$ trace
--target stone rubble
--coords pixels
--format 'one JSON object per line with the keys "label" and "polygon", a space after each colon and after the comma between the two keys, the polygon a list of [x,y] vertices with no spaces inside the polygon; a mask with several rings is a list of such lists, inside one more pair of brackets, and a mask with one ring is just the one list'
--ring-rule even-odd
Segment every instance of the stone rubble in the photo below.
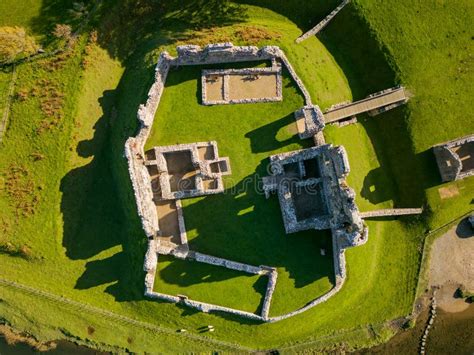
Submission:
{"label": "stone rubble", "polygon": [[435,295],[434,293],[432,300],[431,307],[428,320],[420,342],[420,354],[424,354],[426,351],[426,343],[429,333],[430,330],[434,323],[437,314],[436,311],[437,305]]}

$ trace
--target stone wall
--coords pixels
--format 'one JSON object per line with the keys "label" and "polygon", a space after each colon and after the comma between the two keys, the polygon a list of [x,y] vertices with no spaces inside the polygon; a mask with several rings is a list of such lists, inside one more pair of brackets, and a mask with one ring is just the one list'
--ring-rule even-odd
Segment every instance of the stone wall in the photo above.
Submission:
{"label": "stone wall", "polygon": [[314,136],[323,130],[325,126],[324,116],[319,107],[320,106],[312,105],[310,106],[305,106],[294,113],[295,118],[298,123],[298,120],[303,120],[304,124],[304,130],[300,131],[298,126],[298,132],[300,139],[306,139]]}
{"label": "stone wall", "polygon": [[365,212],[361,212],[360,214],[361,218],[368,218],[381,217],[393,216],[412,215],[422,214],[423,210],[422,208],[400,208],[396,209],[386,209],[376,210]]}
{"label": "stone wall", "polygon": [[309,93],[284,53],[278,46],[266,46],[261,48],[250,46],[234,46],[231,42],[224,43],[209,45],[203,48],[196,45],[186,45],[177,47],[178,57],[173,59],[171,64],[175,66],[188,65],[200,65],[250,61],[271,60],[273,63],[275,59],[279,59],[283,63],[303,95],[305,100],[305,105],[312,106],[311,98]]}
{"label": "stone wall", "polygon": [[326,27],[331,20],[351,1],[349,0],[343,0],[341,4],[328,15],[320,22],[315,26],[305,33],[296,39],[296,43],[299,43],[314,35],[315,35],[325,27]]}
{"label": "stone wall", "polygon": [[[472,144],[474,141],[474,134],[433,146],[433,149],[442,180],[446,182],[451,181],[459,180],[470,176],[474,176],[474,169],[463,171],[463,162],[455,151],[455,148],[462,146],[465,144]],[[473,150],[472,154],[474,154]]]}
{"label": "stone wall", "polygon": [[304,312],[320,304],[326,302],[330,298],[340,291],[345,281],[346,277],[346,272],[345,259],[344,248],[340,244],[336,233],[332,233],[333,245],[333,259],[335,274],[335,279],[336,281],[334,287],[328,292],[320,297],[315,299],[304,306],[294,311],[280,316],[267,318],[266,321],[271,323],[279,321],[295,316]]}
{"label": "stone wall", "polygon": [[147,101],[145,105],[140,105],[138,112],[138,118],[140,125],[137,135],[128,139],[125,144],[125,156],[128,162],[129,173],[134,192],[137,209],[138,214],[141,220],[144,231],[148,237],[153,237],[158,233],[159,229],[158,219],[155,206],[153,199],[150,176],[144,164],[144,146],[150,132],[156,110],[158,106],[170,66],[171,59],[168,54],[165,52],[160,55],[155,72],[155,81],[149,91]]}
{"label": "stone wall", "polygon": [[223,267],[230,269],[244,272],[254,274],[260,275],[265,273],[265,269],[261,267],[254,266],[225,259],[204,254],[196,252],[195,251],[193,257],[196,261],[200,262]]}
{"label": "stone wall", "polygon": [[265,51],[259,50],[259,48],[254,46],[234,46],[231,42],[226,43],[210,44],[203,48],[197,45],[188,45],[178,46],[177,49],[178,56],[174,59],[173,64],[177,66],[186,65],[193,65],[214,64],[236,62],[260,60],[268,60],[273,57]]}
{"label": "stone wall", "polygon": [[[287,233],[291,233],[304,230],[314,229],[318,230],[336,228],[350,240],[362,241],[361,236],[366,235],[365,228],[355,201],[355,192],[348,186],[345,179],[351,170],[345,149],[341,146],[334,147],[328,144],[276,155],[270,157],[272,175],[264,179],[264,190],[268,197],[269,191],[277,190],[285,229]],[[292,186],[298,187],[311,186],[317,184],[322,186],[321,198],[328,212],[302,220],[297,219],[295,206],[290,188]],[[286,178],[284,166],[288,164],[299,163],[304,169],[303,161],[313,159],[317,160],[321,176],[320,178],[307,178],[295,182],[296,177]],[[291,180],[291,184],[287,183]]]}
{"label": "stone wall", "polygon": [[258,275],[267,275],[269,280],[263,306],[262,315],[260,315],[231,308],[192,300],[183,295],[174,296],[157,292],[154,291],[154,280],[158,262],[155,241],[151,240],[148,248],[145,265],[145,270],[147,274],[145,278],[145,296],[152,298],[174,303],[179,303],[206,313],[215,312],[224,312],[240,316],[246,318],[265,322],[268,318],[268,313],[273,292],[276,285],[277,273],[276,269],[266,266],[254,266],[212,256],[192,251],[187,252],[187,259],[235,270]]}
{"label": "stone wall", "polygon": [[157,249],[158,243],[159,243],[157,239],[150,239],[149,238],[147,251],[145,255],[144,267],[144,271],[148,272],[153,270],[157,268],[156,267],[158,262],[158,247]]}
{"label": "stone wall", "polygon": [[[268,102],[277,102],[283,100],[282,91],[282,82],[281,67],[260,68],[232,69],[203,70],[201,77],[202,99],[202,104],[205,105],[230,104],[255,103]],[[276,76],[276,80],[275,95],[271,97],[257,98],[230,99],[229,90],[230,92],[228,76],[233,75],[258,75],[260,74],[266,75],[273,74]],[[223,100],[208,100],[207,95],[207,87],[206,80],[209,75],[213,75],[222,76],[223,80]]]}
{"label": "stone wall", "polygon": [[251,319],[259,321],[263,321],[263,318],[259,315],[253,313],[242,311],[227,307],[210,304],[202,302],[195,301],[185,298],[181,298],[181,303],[189,307],[191,307],[203,312],[207,313],[214,312],[222,312],[231,314],[239,316],[244,318]]}
{"label": "stone wall", "polygon": [[[146,104],[139,107],[138,114],[140,128],[136,136],[128,139],[125,145],[125,155],[127,159],[137,205],[137,210],[142,222],[143,228],[149,239],[147,252],[144,260],[145,280],[145,296],[152,298],[185,305],[206,312],[224,312],[259,321],[274,322],[299,314],[325,301],[340,290],[345,279],[345,269],[344,248],[348,245],[339,230],[333,230],[334,267],[336,279],[335,286],[326,294],[315,299],[305,306],[293,312],[277,317],[269,317],[270,306],[277,279],[277,273],[275,269],[264,266],[253,266],[186,250],[184,257],[249,273],[268,276],[269,280],[264,298],[261,316],[256,314],[220,306],[191,300],[184,296],[172,296],[153,291],[156,270],[158,265],[159,233],[158,219],[151,189],[151,183],[149,174],[145,164],[144,146],[150,132],[158,105],[163,91],[164,85],[170,66],[211,64],[244,61],[271,60],[274,66],[277,59],[285,65],[293,79],[303,94],[306,106],[312,106],[310,95],[283,52],[277,47],[270,46],[259,49],[255,47],[236,47],[229,43],[205,46],[204,50],[197,46],[184,46],[178,47],[178,58],[172,58],[165,52],[161,54],[156,67],[155,81],[150,89]],[[187,246],[187,239],[180,202],[176,200],[181,244]],[[324,144],[324,136],[319,131],[315,137],[315,143]],[[348,170],[343,161],[340,172]]]}
{"label": "stone wall", "polygon": [[298,87],[302,93],[304,97],[305,102],[305,106],[312,106],[311,96],[310,95],[302,81],[299,77],[291,64],[288,60],[284,52],[279,49],[278,49],[280,53],[279,54],[279,58],[285,66],[289,72]]}
{"label": "stone wall", "polygon": [[187,245],[188,243],[187,238],[187,234],[184,219],[182,208],[181,199],[180,201],[179,199],[175,201],[177,210],[178,218],[178,223],[180,235],[180,239],[181,245]]}
{"label": "stone wall", "polygon": [[[165,200],[172,200],[220,193],[224,191],[224,185],[222,179],[222,175],[227,175],[231,173],[228,158],[218,156],[217,142],[213,141],[208,142],[199,142],[187,144],[178,144],[170,146],[158,146],[149,151],[154,151],[155,156],[155,160],[147,160],[143,163],[148,166],[156,166],[159,173],[160,199]],[[168,170],[167,162],[163,154],[166,153],[181,152],[184,151],[189,151],[192,164],[196,170],[195,182],[196,186],[192,189],[173,191],[171,190],[170,177]],[[213,151],[214,159],[210,160],[200,160],[198,149],[204,147],[210,147]],[[213,172],[209,165],[225,160],[229,169],[225,172]],[[215,179],[217,186],[212,189],[204,189],[203,179]]]}
{"label": "stone wall", "polygon": [[271,300],[276,286],[277,278],[278,275],[276,269],[272,268],[273,269],[269,270],[269,276],[268,274],[269,280],[267,286],[266,292],[262,308],[262,312],[261,315],[264,320],[267,321],[269,317],[269,312],[271,304]]}

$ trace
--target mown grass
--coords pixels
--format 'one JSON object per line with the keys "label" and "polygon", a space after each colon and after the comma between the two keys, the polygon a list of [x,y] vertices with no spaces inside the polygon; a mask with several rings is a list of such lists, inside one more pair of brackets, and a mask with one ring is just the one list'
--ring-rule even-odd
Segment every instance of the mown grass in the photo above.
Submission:
{"label": "mown grass", "polygon": [[[310,231],[286,236],[282,223],[268,223],[281,220],[281,214],[277,198],[266,200],[261,190],[261,178],[268,174],[268,157],[273,154],[302,148],[311,142],[301,142],[297,136],[293,113],[304,104],[302,97],[286,74],[283,83],[283,101],[279,103],[243,105],[225,105],[209,107],[201,105],[199,95],[200,75],[202,67],[188,67],[172,71],[169,75],[147,147],[212,140],[217,140],[219,154],[230,158],[232,174],[225,179],[226,191],[222,194],[183,201],[185,221],[191,249],[254,265],[261,264],[278,267],[279,276],[271,315],[279,315],[300,307],[330,289],[333,279],[330,234],[323,232]],[[320,255],[320,248],[326,249],[329,253],[324,257]],[[175,282],[179,282],[178,274]]]}
{"label": "mown grass", "polygon": [[[473,109],[471,103],[471,97],[474,89],[472,80],[474,65],[473,53],[474,45],[473,37],[468,25],[474,13],[474,4],[467,0],[446,3],[431,1],[413,3],[408,1],[388,1],[384,4],[360,1],[356,2],[357,8],[366,19],[392,59],[399,80],[411,90],[414,96],[408,105],[407,126],[417,163],[422,168],[422,187],[426,192],[428,205],[432,213],[428,223],[433,230],[473,208],[474,179],[470,178],[459,182],[441,184],[438,171],[430,148],[436,144],[474,133]],[[439,188],[456,188],[460,194],[450,198],[441,198]],[[386,17],[381,15],[383,7],[389,7],[397,16]]]}
{"label": "mown grass", "polygon": [[[176,329],[186,328],[192,334],[204,325],[213,324],[217,331],[209,336],[260,348],[271,348],[293,343],[314,340],[337,331],[374,324],[375,334],[364,330],[356,337],[342,337],[349,346],[363,346],[387,338],[383,322],[409,313],[413,299],[420,256],[419,249],[422,226],[409,219],[369,222],[370,236],[367,245],[347,251],[348,278],[343,290],[328,302],[297,317],[275,324],[255,324],[238,318],[197,313],[173,305],[144,299],[142,263],[146,245],[136,212],[123,153],[123,142],[136,131],[136,108],[144,101],[153,76],[154,59],[161,48],[171,50],[174,41],[188,41],[193,32],[177,22],[166,28],[155,22],[157,12],[132,18],[127,11],[119,11],[123,21],[115,22],[111,11],[99,29],[99,41],[88,55],[89,63],[83,66],[83,41],[62,67],[51,71],[41,62],[19,68],[19,88],[29,91],[44,78],[63,84],[57,88],[64,94],[60,107],[62,120],[40,135],[35,131],[46,118],[41,109],[43,97],[31,95],[24,101],[15,101],[12,108],[12,119],[0,160],[3,178],[12,164],[26,167],[38,199],[34,213],[27,216],[17,215],[11,199],[2,188],[2,237],[20,246],[27,245],[36,257],[31,261],[0,254],[1,276],[131,317]],[[437,187],[436,169],[427,150],[431,142],[413,143],[410,137],[423,134],[422,128],[441,121],[433,110],[420,125],[414,125],[423,115],[425,102],[434,106],[445,96],[429,94],[429,87],[437,85],[420,73],[418,61],[407,58],[428,56],[441,49],[424,47],[421,34],[434,31],[414,31],[397,45],[393,21],[399,21],[395,28],[403,29],[430,21],[431,12],[426,9],[407,22],[407,15],[395,1],[385,1],[383,7],[364,3],[346,8],[318,39],[312,38],[297,47],[292,41],[301,33],[302,23],[296,27],[287,18],[309,18],[312,11],[326,12],[318,3],[299,4],[273,0],[271,8],[282,15],[257,7],[246,7],[247,19],[237,21],[237,25],[260,26],[281,34],[280,38],[259,40],[252,44],[278,44],[284,49],[311,92],[314,101],[324,107],[343,100],[363,97],[369,93],[406,80],[417,84],[407,85],[417,95],[426,86],[425,100],[413,100],[409,106],[375,118],[361,119],[361,124],[339,129],[331,128],[326,131],[328,140],[346,146],[352,168],[349,182],[356,190],[361,209],[395,205],[404,207],[424,202],[424,190]],[[0,298],[9,300],[0,304],[2,316],[18,326],[46,338],[56,337],[59,329],[92,342],[105,341],[137,352],[150,351],[199,350],[213,348],[172,336],[149,337],[147,332],[135,328],[132,344],[127,341],[131,330],[118,324],[113,327],[96,315],[78,317],[78,312],[44,304],[37,299],[2,290]],[[244,240],[245,255],[236,255],[234,244],[242,242],[199,220],[199,215],[222,214],[226,194],[215,204],[206,199],[190,201],[185,214],[191,240],[202,250],[244,261],[273,260]],[[269,152],[252,153],[251,137],[234,136],[244,143],[241,148],[219,137],[208,137],[205,131],[187,132],[194,123],[190,120],[182,129],[183,138],[191,138],[192,134],[203,134],[202,140],[217,139],[222,155],[231,155],[231,163],[243,167],[242,171],[234,169],[233,176],[252,174]],[[243,196],[242,205],[233,200],[232,221],[242,221],[256,214],[263,216],[270,210],[278,211],[277,201],[262,199],[250,213],[253,197]],[[462,13],[472,14],[468,3],[461,1],[436,10],[436,16],[458,17],[459,22],[438,20],[453,32],[467,24]],[[464,186],[466,192],[433,210],[432,221],[451,217],[467,205],[471,178]],[[300,242],[303,248],[291,257],[298,261],[297,271],[306,263],[314,268],[314,261],[308,258],[310,251],[318,250],[316,235],[305,235]],[[302,289],[286,296],[293,304],[286,304],[286,299],[275,293],[275,309],[283,311],[298,304]],[[271,134],[256,141],[260,145],[287,144],[288,133],[281,130],[276,136]],[[449,118],[441,129],[427,128],[434,142],[434,131],[463,133]],[[299,103],[296,94],[288,106],[268,113],[282,119]],[[285,258],[285,248],[297,249],[290,235],[277,240],[281,246],[280,255]],[[248,117],[256,117],[255,128],[264,127],[268,117],[252,116],[251,106],[240,105],[235,110],[249,110]],[[387,46],[381,49],[360,14],[366,17]],[[43,6],[44,29],[57,19],[48,6]],[[282,273],[281,284],[287,288],[292,280],[283,264],[278,265]],[[196,83],[191,80],[178,83],[188,95],[194,92]],[[472,111],[465,105],[465,115],[456,119],[468,128]],[[271,230],[281,229],[281,220],[265,220]],[[218,39],[231,30],[229,26],[211,31]],[[230,232],[242,235],[237,223],[226,227]],[[266,236],[259,235],[254,245],[263,245]],[[387,21],[386,6],[396,9]],[[97,329],[93,335],[86,334],[88,325]],[[447,73],[441,68],[433,67],[433,73]],[[274,149],[292,149],[300,143]],[[442,111],[446,118],[454,110]],[[446,80],[442,86],[449,87],[452,81]],[[236,217],[239,211],[250,212]],[[244,43],[240,37],[234,43]],[[402,49],[410,50],[410,57]]]}
{"label": "mown grass", "polygon": [[25,28],[30,29],[32,24],[32,20],[40,15],[41,11],[42,3],[38,1],[34,0],[26,0],[20,2],[6,1],[2,1],[0,5],[0,26],[20,26]]}

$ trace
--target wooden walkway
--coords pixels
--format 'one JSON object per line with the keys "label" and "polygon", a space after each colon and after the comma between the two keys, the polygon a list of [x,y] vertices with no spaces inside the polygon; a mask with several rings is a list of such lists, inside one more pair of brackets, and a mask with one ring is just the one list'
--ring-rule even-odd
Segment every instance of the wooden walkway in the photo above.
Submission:
{"label": "wooden walkway", "polygon": [[[336,122],[365,112],[369,112],[380,113],[387,110],[408,102],[408,97],[406,91],[403,87],[396,87],[373,94],[362,100],[338,106],[331,108],[324,113],[325,122],[328,123]],[[373,112],[378,111],[380,112]]]}
{"label": "wooden walkway", "polygon": [[423,210],[422,208],[401,208],[397,209],[386,209],[363,212],[360,213],[361,218],[366,218],[383,217],[392,216],[411,215],[420,214],[424,211]]}

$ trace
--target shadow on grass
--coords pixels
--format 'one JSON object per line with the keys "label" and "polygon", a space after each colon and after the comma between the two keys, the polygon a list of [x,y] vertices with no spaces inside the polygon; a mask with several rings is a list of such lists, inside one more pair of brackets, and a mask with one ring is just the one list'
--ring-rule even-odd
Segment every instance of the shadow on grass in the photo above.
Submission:
{"label": "shadow on grass", "polygon": [[340,4],[340,0],[311,0],[299,1],[277,0],[237,0],[238,3],[253,5],[267,8],[288,18],[300,28],[304,32],[313,27]]}
{"label": "shadow on grass", "polygon": [[103,47],[108,49],[111,55],[124,61],[128,60],[132,55],[136,55],[138,50],[156,37],[159,32],[167,42],[171,43],[177,39],[183,39],[189,37],[189,31],[216,26],[225,26],[244,21],[246,17],[245,9],[241,6],[226,0],[147,0],[138,2],[134,0],[122,0],[111,9],[111,13],[104,21],[99,32],[99,42]]}
{"label": "shadow on grass", "polygon": [[123,232],[122,224],[123,218],[118,203],[116,188],[112,181],[112,173],[107,148],[108,137],[110,128],[110,117],[115,93],[108,91],[99,100],[100,104],[103,109],[103,115],[96,123],[94,127],[94,135],[92,139],[79,142],[76,148],[77,155],[83,158],[93,158],[90,163],[72,170],[62,179],[60,188],[63,195],[61,205],[61,210],[63,215],[64,227],[63,245],[66,249],[66,255],[72,259],[86,259],[121,243],[121,236]]}
{"label": "shadow on grass", "polygon": [[[171,256],[160,256],[160,263],[170,263],[158,271],[157,278],[159,277],[160,282],[163,281],[170,285],[177,285],[184,287],[207,284],[211,293],[220,295],[221,301],[218,303],[223,306],[228,306],[240,309],[239,305],[230,303],[228,299],[233,299],[234,303],[236,296],[234,290],[238,290],[240,292],[249,286],[248,282],[240,283],[245,278],[255,278],[255,275],[195,261],[187,260],[186,261],[177,259]],[[249,308],[248,310],[256,313],[260,313],[262,308],[268,280],[267,276],[258,276],[252,287],[255,292],[260,295],[260,300],[253,310]],[[224,290],[220,286],[211,286],[217,282],[233,279],[234,278],[240,278],[240,281],[228,286]],[[208,300],[197,297],[192,294],[198,291],[190,289],[189,291],[182,291],[191,298],[203,302],[209,302]],[[163,292],[158,285],[157,292]]]}
{"label": "shadow on grass", "polygon": [[87,289],[116,281],[117,281],[121,272],[123,273],[122,266],[126,260],[124,253],[118,253],[108,258],[91,261],[86,264],[86,270],[77,281],[75,287],[77,289]]}
{"label": "shadow on grass", "polygon": [[[334,284],[334,274],[332,262],[332,245],[329,231],[308,231],[287,235],[284,230],[278,199],[274,196],[267,200],[263,194],[256,189],[256,184],[261,184],[261,176],[266,175],[266,164],[260,164],[255,173],[221,194],[208,196],[197,200],[183,208],[183,212],[185,216],[187,230],[192,231],[194,236],[189,242],[192,249],[229,259],[254,265],[267,265],[286,269],[294,283],[294,288],[302,288],[322,278],[328,277]],[[321,256],[319,252],[321,248],[328,250],[327,256]]]}
{"label": "shadow on grass", "polygon": [[[50,37],[53,30],[56,24],[69,24],[72,26],[76,25],[81,21],[81,17],[86,13],[82,11],[73,12],[73,3],[69,0],[43,0],[41,8],[40,15],[32,19],[30,25],[34,32],[43,34]],[[91,7],[92,1],[85,1],[84,10],[86,10]]]}
{"label": "shadow on grass", "polygon": [[[146,0],[142,1],[132,0],[105,0],[74,2],[70,0],[43,0],[39,15],[31,20],[30,26],[34,32],[45,35],[45,45],[55,39],[51,34],[56,24],[67,24],[71,26],[73,31],[81,30],[85,31],[98,27],[99,41],[103,47],[108,49],[111,55],[124,61],[128,59],[137,49],[149,40],[154,37],[155,33],[167,28],[172,31],[170,38],[182,37],[189,30],[207,28],[215,26],[225,26],[244,21],[246,17],[245,9],[238,4],[225,0]],[[86,19],[89,26],[83,26]]]}
{"label": "shadow on grass", "polygon": [[[62,179],[61,188],[63,194],[61,208],[64,218],[64,245],[68,257],[75,260],[92,258],[114,246],[121,245],[123,252],[102,259],[89,261],[86,265],[86,270],[77,281],[76,288],[85,289],[111,283],[106,290],[119,301],[143,300],[143,274],[142,267],[146,241],[137,216],[134,198],[125,161],[122,155],[125,140],[135,133],[137,124],[135,118],[138,105],[145,101],[146,94],[153,77],[153,61],[149,54],[158,46],[172,41],[162,33],[154,34],[158,25],[177,18],[181,25],[181,33],[191,27],[184,25],[189,14],[196,22],[202,12],[193,13],[186,2],[182,7],[172,1],[176,9],[160,12],[159,6],[169,6],[163,2],[143,2],[150,6],[144,8],[131,1],[125,1],[113,11],[118,11],[117,16],[111,16],[99,33],[99,42],[114,56],[121,59],[127,68],[116,92],[106,92],[100,101],[104,114],[97,122],[93,139],[78,143],[77,152],[81,157],[92,157],[92,161],[86,165],[71,171]],[[234,260],[256,265],[264,264],[284,268],[289,274],[295,288],[302,288],[322,278],[328,278],[334,284],[334,274],[331,256],[331,240],[328,232],[307,232],[285,235],[277,198],[265,200],[264,196],[245,186],[246,181],[252,180],[255,184],[266,173],[265,164],[261,164],[255,173],[236,185],[243,193],[208,196],[185,207],[184,213],[188,229],[196,231],[196,236],[190,241],[193,249]],[[254,152],[261,152],[281,147],[292,142],[278,142],[275,138],[275,132],[291,119],[289,115],[280,120],[248,134]],[[217,274],[199,274],[184,278],[173,278],[172,282],[188,285],[208,279],[221,280],[230,277]],[[319,248],[328,250],[326,258],[319,255]],[[257,138],[260,133],[270,137],[261,140]],[[169,14],[168,17],[146,15],[153,14]],[[170,77],[169,85],[178,84]],[[257,284],[256,289],[261,290],[263,285]],[[387,82],[392,82],[393,77],[388,76]],[[199,25],[212,25],[209,21]],[[113,107],[119,114],[115,118]],[[234,17],[225,21],[235,21]],[[172,267],[169,274],[174,274]]]}
{"label": "shadow on grass", "polygon": [[[143,260],[146,248],[146,240],[137,214],[126,163],[123,154],[125,140],[136,132],[137,123],[134,119],[139,104],[144,102],[149,84],[153,77],[153,68],[143,63],[138,69],[127,69],[116,90],[105,92],[99,100],[103,113],[94,126],[94,135],[92,139],[80,141],[76,147],[77,155],[92,158],[88,164],[72,170],[64,176],[61,182],[62,199],[61,208],[64,223],[63,242],[68,257],[74,260],[90,259],[113,247],[120,246],[123,251],[109,257],[90,261],[86,265],[86,270],[76,282],[76,289],[86,289],[115,281],[105,291],[115,296],[118,301],[143,300]],[[118,95],[126,101],[120,101]],[[137,76],[144,79],[137,81]]]}
{"label": "shadow on grass", "polygon": [[250,139],[251,147],[253,153],[257,153],[273,151],[288,145],[300,142],[300,138],[296,134],[291,137],[284,140],[278,140],[277,137],[278,132],[282,129],[292,130],[292,128],[296,130],[295,118],[293,113],[288,115],[269,124],[260,127],[246,134],[245,137]]}
{"label": "shadow on grass", "polygon": [[[365,129],[370,139],[381,167],[369,172],[365,179],[360,195],[375,204],[391,200],[396,207],[422,207],[426,202],[425,189],[440,184],[434,165],[434,159],[431,152],[415,153],[407,123],[410,116],[410,104],[406,105],[374,117],[360,114],[359,121]],[[372,93],[391,87],[398,84],[398,69],[391,59],[387,49],[378,43],[368,23],[361,16],[353,5],[349,5],[346,9],[333,19],[332,23],[320,34],[320,39],[328,49],[344,72],[347,78],[355,100],[361,99]]]}

